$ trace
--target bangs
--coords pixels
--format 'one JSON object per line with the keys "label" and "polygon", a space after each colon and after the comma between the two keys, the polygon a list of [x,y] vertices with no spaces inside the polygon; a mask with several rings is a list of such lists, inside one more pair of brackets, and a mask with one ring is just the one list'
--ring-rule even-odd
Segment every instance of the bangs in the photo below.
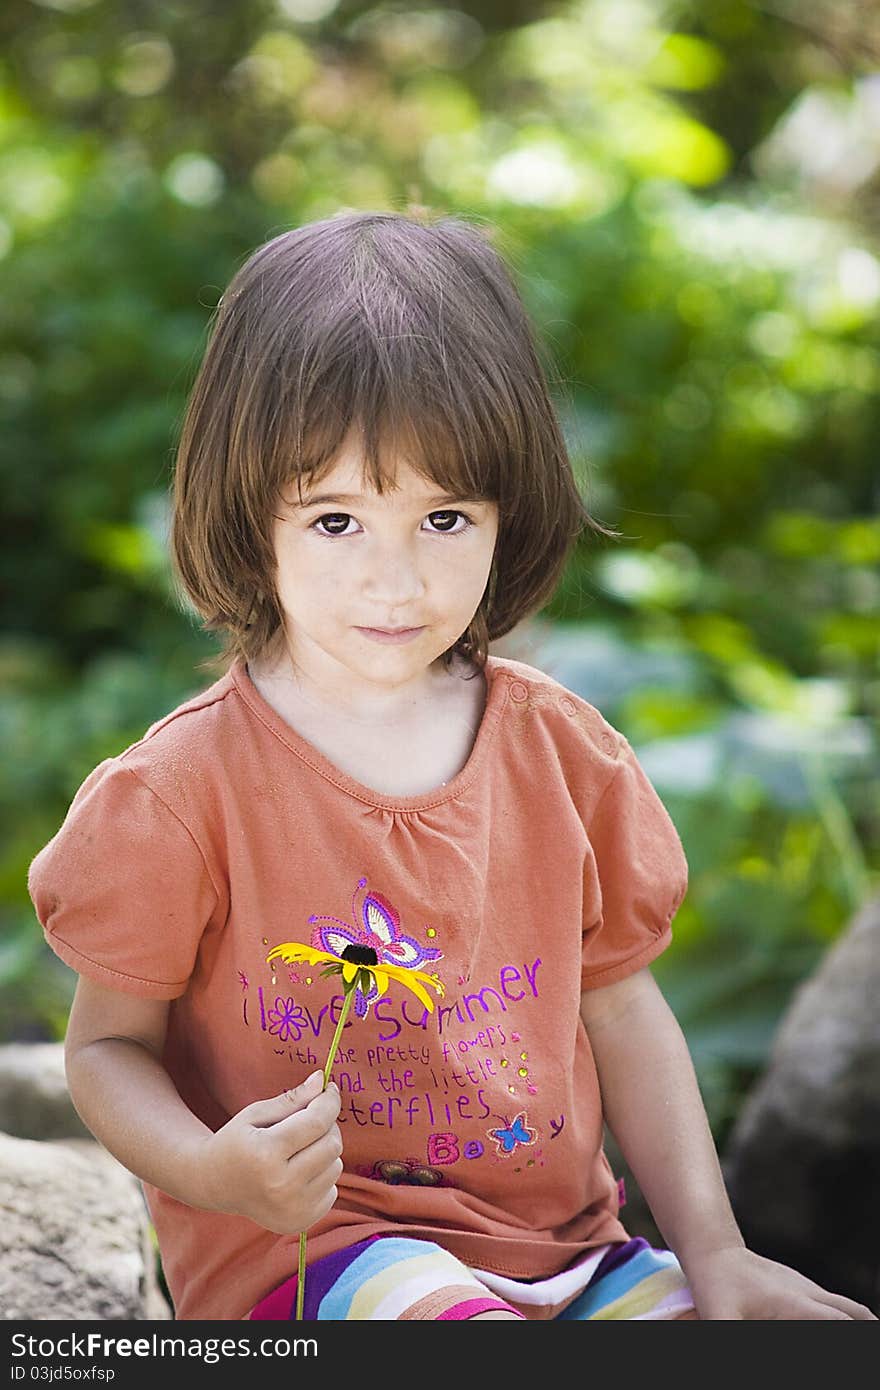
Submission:
{"label": "bangs", "polygon": [[368,401],[353,400],[348,408],[328,412],[326,405],[303,419],[301,432],[283,450],[283,458],[297,457],[298,466],[284,481],[284,486],[295,485],[301,502],[303,491],[314,487],[331,470],[344,448],[355,445],[362,454],[362,482],[381,495],[394,487],[399,464],[407,465],[453,499],[499,501],[507,451],[497,430],[488,430],[482,435],[461,429],[461,420],[437,410],[433,420],[419,401],[383,405],[372,396]]}
{"label": "bangs", "polygon": [[270,443],[274,475],[281,485],[316,481],[328,471],[353,434],[363,455],[364,476],[380,494],[393,479],[399,459],[450,495],[502,502],[518,494],[520,468],[536,464],[535,449],[529,450],[524,364],[516,352],[499,352],[497,324],[480,329],[473,295],[431,294],[430,283],[401,293],[399,266],[396,281],[373,286],[369,295],[355,285],[324,297],[313,318],[301,307],[296,327],[276,336],[264,365],[275,388],[270,410],[261,410],[262,419],[283,423]]}

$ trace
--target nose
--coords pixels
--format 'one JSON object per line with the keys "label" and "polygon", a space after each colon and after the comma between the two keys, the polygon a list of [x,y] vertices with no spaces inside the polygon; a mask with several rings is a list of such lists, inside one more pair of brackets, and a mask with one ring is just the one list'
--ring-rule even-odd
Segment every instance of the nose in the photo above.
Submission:
{"label": "nose", "polygon": [[384,613],[388,623],[404,622],[413,615],[412,610],[426,592],[426,584],[416,554],[405,544],[377,543],[369,547],[369,552],[365,559],[363,590],[365,596],[379,612]]}

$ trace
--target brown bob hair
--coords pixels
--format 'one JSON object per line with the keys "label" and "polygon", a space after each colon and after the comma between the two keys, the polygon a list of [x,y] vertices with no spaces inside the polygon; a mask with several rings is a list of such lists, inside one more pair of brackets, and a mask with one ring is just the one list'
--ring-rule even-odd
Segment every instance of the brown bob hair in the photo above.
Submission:
{"label": "brown bob hair", "polygon": [[531,327],[511,273],[484,230],[460,217],[421,210],[400,212],[344,211],[280,234],[259,247],[238,270],[218,304],[182,424],[174,475],[170,550],[179,581],[206,629],[223,633],[222,662],[266,654],[285,638],[274,579],[273,516],[280,490],[294,479],[316,482],[329,469],[351,429],[360,430],[365,480],[381,495],[393,479],[396,453],[451,496],[477,496],[499,504],[499,530],[489,580],[474,619],[443,659],[449,667],[456,651],[481,670],[490,644],[550,600],[572,544],[582,531],[614,535],[590,516],[579,492]]}

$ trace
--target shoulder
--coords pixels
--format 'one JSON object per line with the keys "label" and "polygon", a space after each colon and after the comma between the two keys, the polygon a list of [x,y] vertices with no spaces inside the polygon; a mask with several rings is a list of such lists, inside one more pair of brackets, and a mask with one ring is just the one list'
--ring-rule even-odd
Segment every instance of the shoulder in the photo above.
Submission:
{"label": "shoulder", "polygon": [[248,719],[231,669],[207,687],[190,696],[147,728],[141,737],[119,753],[110,763],[115,771],[135,775],[165,800],[179,800],[181,795],[211,781],[219,769],[230,771],[240,764],[247,742],[243,731]]}
{"label": "shoulder", "polygon": [[215,729],[228,719],[235,702],[236,686],[232,669],[217,679],[214,683],[186,698],[180,704],[149,726],[141,737],[122,752],[119,758],[135,758],[138,751],[146,749],[172,748],[198,742],[204,729]]}
{"label": "shoulder", "polygon": [[531,726],[532,731],[540,729],[547,732],[561,750],[570,750],[575,756],[587,754],[595,761],[597,767],[611,773],[620,758],[629,748],[627,740],[602,714],[597,708],[549,674],[522,661],[494,656],[492,660],[493,673],[506,683],[510,710],[514,717]]}
{"label": "shoulder", "polygon": [[231,671],[226,673],[206,688],[190,696],[149,726],[139,739],[97,765],[78,788],[67,816],[113,805],[120,811],[127,806],[135,816],[145,797],[190,828],[216,810],[217,797],[222,796],[223,778],[239,765],[248,742],[242,731],[246,719]]}
{"label": "shoulder", "polygon": [[28,873],[32,883],[37,884],[58,865],[90,866],[95,852],[111,857],[116,868],[131,855],[155,865],[154,847],[161,846],[164,859],[189,862],[193,853],[205,864],[214,883],[219,882],[216,825],[234,747],[248,742],[240,736],[243,715],[236,711],[235,685],[229,672],[207,688],[191,696],[150,726],[136,742],[98,763],[79,786],[56,833],[35,858]]}

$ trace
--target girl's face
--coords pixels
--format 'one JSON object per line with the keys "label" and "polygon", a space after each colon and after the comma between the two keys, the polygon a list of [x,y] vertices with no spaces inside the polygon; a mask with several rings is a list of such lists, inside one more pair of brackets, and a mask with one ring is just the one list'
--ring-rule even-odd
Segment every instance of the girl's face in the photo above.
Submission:
{"label": "girl's face", "polygon": [[[381,496],[363,479],[361,451],[347,442],[330,472],[314,484],[304,479],[301,506],[295,481],[283,489],[274,524],[277,591],[283,613],[288,647],[298,672],[349,704],[353,695],[417,693],[430,667],[466,630],[486,590],[498,531],[498,507],[492,502],[451,498],[401,460],[396,466],[395,487]],[[416,629],[402,638],[382,640],[375,629]]]}

